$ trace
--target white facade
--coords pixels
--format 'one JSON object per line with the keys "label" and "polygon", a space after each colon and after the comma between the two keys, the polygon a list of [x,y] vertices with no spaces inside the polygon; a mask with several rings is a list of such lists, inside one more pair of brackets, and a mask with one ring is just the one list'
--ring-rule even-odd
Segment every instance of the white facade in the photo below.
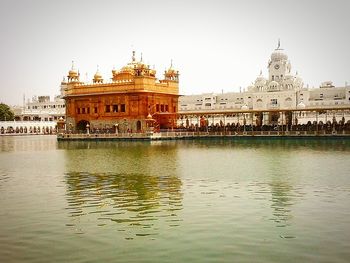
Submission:
{"label": "white facade", "polygon": [[20,135],[33,134],[52,134],[56,133],[56,129],[57,123],[56,121],[0,121],[0,135],[5,134],[16,134]]}
{"label": "white facade", "polygon": [[53,101],[51,101],[49,96],[40,96],[38,97],[33,97],[32,101],[28,101],[24,106],[20,112],[17,107],[15,114],[17,120],[30,121],[57,121],[60,117],[65,118],[65,101],[58,96],[55,97]]}
{"label": "white facade", "polygon": [[261,72],[254,82],[243,92],[233,92],[218,94],[213,93],[196,95],[183,96],[179,98],[179,112],[194,111],[223,110],[232,110],[247,109],[253,110],[286,109],[307,108],[338,107],[350,105],[350,86],[346,85],[343,87],[334,87],[330,81],[325,82],[320,85],[320,88],[312,89],[305,87],[302,79],[297,73],[291,74],[291,64],[283,49],[280,49],[280,42],[277,47],[273,52],[268,62],[268,69],[269,75],[266,79]]}

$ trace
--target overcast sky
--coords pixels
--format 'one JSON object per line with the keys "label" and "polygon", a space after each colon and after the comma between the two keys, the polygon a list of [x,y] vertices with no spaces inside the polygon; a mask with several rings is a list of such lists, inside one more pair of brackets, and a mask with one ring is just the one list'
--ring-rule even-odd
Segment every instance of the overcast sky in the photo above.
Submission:
{"label": "overcast sky", "polygon": [[58,95],[60,82],[70,69],[72,59],[80,71],[82,80],[93,77],[98,65],[105,79],[110,78],[113,65],[117,70],[131,60],[131,52],[134,48],[138,57],[143,53],[143,60],[156,68],[158,78],[161,78],[165,68],[169,66],[172,58],[174,66],[180,71],[180,94],[239,91],[239,87],[245,88],[254,81],[261,69],[267,77],[267,62],[279,39],[292,64],[292,72],[298,71],[305,84],[318,87],[321,82],[331,79],[336,86],[343,86],[347,80],[350,85],[350,0],[314,1],[249,0],[239,1],[192,1],[188,0],[130,1],[94,1],[0,0],[0,58],[1,88],[0,101],[10,104],[22,104],[24,93],[27,99],[35,95]]}

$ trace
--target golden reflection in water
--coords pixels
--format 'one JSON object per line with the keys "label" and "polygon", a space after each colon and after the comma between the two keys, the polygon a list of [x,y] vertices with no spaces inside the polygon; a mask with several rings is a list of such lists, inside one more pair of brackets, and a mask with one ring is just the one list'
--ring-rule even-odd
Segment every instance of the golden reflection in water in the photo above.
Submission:
{"label": "golden reflection in water", "polygon": [[[68,210],[71,217],[88,216],[92,214],[98,214],[98,220],[115,222],[120,223],[126,223],[130,225],[138,225],[142,227],[149,227],[153,225],[152,221],[158,220],[161,217],[177,217],[177,211],[182,210],[182,203],[181,180],[175,176],[167,176],[161,177],[142,174],[122,174],[100,173],[91,173],[74,172],[66,174]],[[175,223],[175,220],[170,221]]]}
{"label": "golden reflection in water", "polygon": [[68,205],[67,210],[70,216],[70,221],[67,226],[82,229],[90,224],[101,226],[117,226],[120,231],[130,231],[130,228],[134,230],[138,228],[153,230],[153,233],[137,232],[135,236],[143,236],[157,233],[157,228],[161,225],[171,227],[178,226],[181,220],[178,214],[182,208],[182,183],[177,174],[176,147],[169,145],[152,146],[144,143],[137,144],[112,143],[90,144],[79,143],[62,146],[65,150],[66,164],[65,182],[67,191],[66,198]]}

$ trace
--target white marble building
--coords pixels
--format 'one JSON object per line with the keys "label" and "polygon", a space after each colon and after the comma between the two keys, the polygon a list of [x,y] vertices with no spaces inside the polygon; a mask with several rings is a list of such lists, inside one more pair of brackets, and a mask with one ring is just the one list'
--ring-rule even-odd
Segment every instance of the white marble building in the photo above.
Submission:
{"label": "white marble building", "polygon": [[346,85],[343,87],[334,87],[330,81],[322,83],[319,88],[311,89],[305,87],[302,79],[297,73],[293,74],[291,72],[292,67],[287,55],[278,43],[277,47],[273,52],[268,62],[268,69],[269,75],[266,79],[261,72],[254,82],[243,92],[231,92],[218,94],[212,93],[183,96],[179,98],[179,109],[182,113],[194,111],[209,111],[207,110],[220,111],[226,110],[228,111],[244,109],[248,110],[291,109],[335,107],[350,106],[350,86]]}
{"label": "white marble building", "polygon": [[16,118],[16,120],[27,121],[57,121],[60,117],[65,118],[65,101],[59,96],[54,96],[54,100],[50,100],[50,96],[35,96],[22,107],[20,111],[18,108],[14,110]]}

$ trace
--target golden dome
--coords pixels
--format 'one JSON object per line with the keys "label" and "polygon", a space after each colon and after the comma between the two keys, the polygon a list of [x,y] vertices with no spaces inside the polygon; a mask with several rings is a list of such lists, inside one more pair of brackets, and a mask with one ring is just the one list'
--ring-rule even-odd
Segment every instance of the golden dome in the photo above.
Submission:
{"label": "golden dome", "polygon": [[77,76],[78,74],[79,73],[75,70],[70,70],[68,75],[71,76]]}
{"label": "golden dome", "polygon": [[99,70],[97,66],[97,70],[94,76],[94,79],[101,79],[102,77],[101,72],[100,74]]}
{"label": "golden dome", "polygon": [[78,72],[75,68],[74,65],[74,61],[72,61],[72,65],[71,70],[69,70],[68,76],[70,77],[74,77],[78,76],[79,73]]}
{"label": "golden dome", "polygon": [[134,74],[134,65],[129,63],[120,70],[120,73],[125,73]]}
{"label": "golden dome", "polygon": [[96,72],[94,76],[94,79],[102,79],[102,75],[98,72]]}

